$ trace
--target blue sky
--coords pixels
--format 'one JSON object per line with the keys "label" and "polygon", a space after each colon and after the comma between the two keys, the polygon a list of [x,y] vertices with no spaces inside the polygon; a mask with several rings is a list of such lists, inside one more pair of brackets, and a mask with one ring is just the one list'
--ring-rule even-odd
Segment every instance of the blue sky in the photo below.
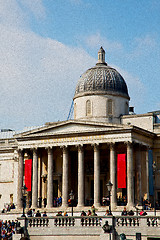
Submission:
{"label": "blue sky", "polygon": [[53,122],[59,120],[66,120],[74,94],[76,84],[81,74],[89,68],[95,65],[97,61],[97,52],[102,45],[106,52],[106,60],[109,65],[116,68],[124,78],[127,84],[131,100],[130,105],[135,107],[135,113],[143,113],[156,110],[160,110],[160,100],[159,96],[160,86],[160,13],[160,0],[154,0],[78,0],[0,0],[0,73],[0,82],[1,86],[0,91],[1,98],[0,105],[0,128],[22,129],[27,126],[35,126],[44,124],[46,122]]}

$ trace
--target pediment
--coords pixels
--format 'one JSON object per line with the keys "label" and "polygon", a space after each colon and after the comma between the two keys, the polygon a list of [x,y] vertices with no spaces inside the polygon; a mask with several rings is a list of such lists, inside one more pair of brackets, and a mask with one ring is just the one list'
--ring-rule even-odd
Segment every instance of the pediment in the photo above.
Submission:
{"label": "pediment", "polygon": [[123,125],[113,124],[102,123],[92,122],[87,122],[71,120],[70,121],[60,122],[46,124],[45,126],[28,131],[24,132],[19,133],[21,134],[15,135],[15,137],[27,137],[51,135],[64,134],[64,135],[74,133],[90,132],[105,131],[109,131],[117,129],[117,130],[123,128]]}

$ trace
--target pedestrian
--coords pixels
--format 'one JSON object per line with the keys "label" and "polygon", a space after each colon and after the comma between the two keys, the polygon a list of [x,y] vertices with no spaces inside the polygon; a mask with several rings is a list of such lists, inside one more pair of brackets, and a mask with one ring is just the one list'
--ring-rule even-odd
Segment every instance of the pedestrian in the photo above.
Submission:
{"label": "pedestrian", "polygon": [[44,211],[43,216],[43,217],[47,217],[46,211]]}
{"label": "pedestrian", "polygon": [[125,206],[121,214],[122,216],[126,216],[128,214]]}
{"label": "pedestrian", "polygon": [[39,210],[37,210],[36,217],[41,217],[41,212],[40,214]]}

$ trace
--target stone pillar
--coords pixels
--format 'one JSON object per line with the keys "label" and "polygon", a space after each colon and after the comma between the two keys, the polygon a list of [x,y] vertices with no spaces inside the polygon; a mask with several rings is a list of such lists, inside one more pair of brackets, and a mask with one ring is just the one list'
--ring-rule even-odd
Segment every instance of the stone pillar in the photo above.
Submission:
{"label": "stone pillar", "polygon": [[63,169],[62,184],[62,207],[67,207],[68,205],[68,148],[64,146],[63,149]]}
{"label": "stone pillar", "polygon": [[42,183],[41,187],[42,191],[42,206],[45,207],[46,207],[46,205],[45,198],[47,201],[47,174],[46,163],[44,158],[42,158]]}
{"label": "stone pillar", "polygon": [[139,201],[138,204],[139,204],[143,203],[141,202],[142,194],[141,179],[142,181],[141,176],[141,147],[139,144],[137,155],[137,197]]}
{"label": "stone pillar", "polygon": [[38,198],[42,198],[41,189],[42,188],[41,183],[41,158],[42,157],[38,158]]}
{"label": "stone pillar", "polygon": [[84,153],[83,148],[82,146],[78,146],[78,207],[80,207],[84,206]]}
{"label": "stone pillar", "polygon": [[128,142],[127,145],[127,205],[129,209],[134,207],[134,190],[133,173],[133,148],[132,143]]}
{"label": "stone pillar", "polygon": [[33,149],[33,172],[32,187],[32,208],[37,208],[38,200],[38,160],[37,149]]}
{"label": "stone pillar", "polygon": [[96,144],[94,144],[94,203],[95,207],[99,207],[100,205],[100,157],[99,146]]}
{"label": "stone pillar", "polygon": [[49,208],[53,207],[53,152],[52,148],[49,147],[48,150],[48,175],[47,190],[47,208]]}
{"label": "stone pillar", "polygon": [[148,200],[149,198],[149,147],[146,147],[146,188],[147,196],[146,196]]}
{"label": "stone pillar", "polygon": [[18,209],[23,207],[23,204],[21,198],[22,200],[22,192],[23,180],[24,164],[24,159],[23,150],[18,150],[18,179],[17,194],[17,207]]}
{"label": "stone pillar", "polygon": [[114,210],[115,210],[115,209],[117,206],[117,192],[116,177],[116,159],[115,148],[115,144],[111,143],[110,146],[110,180],[113,185],[112,187],[111,194],[111,209]]}

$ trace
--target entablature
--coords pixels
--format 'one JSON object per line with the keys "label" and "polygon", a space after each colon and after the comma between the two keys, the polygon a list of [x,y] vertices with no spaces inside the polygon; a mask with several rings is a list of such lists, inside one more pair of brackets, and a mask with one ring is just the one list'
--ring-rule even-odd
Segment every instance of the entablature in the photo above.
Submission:
{"label": "entablature", "polygon": [[105,134],[93,135],[73,136],[67,137],[60,137],[44,139],[38,139],[34,140],[32,139],[25,141],[25,139],[18,142],[18,148],[22,149],[27,148],[42,148],[60,146],[60,147],[65,145],[68,146],[79,145],[92,144],[90,145],[97,144],[101,144],[120,143],[125,142],[123,143],[130,142],[135,142],[146,146],[150,146],[150,148],[153,144],[153,140],[144,136],[138,135],[139,134],[134,134],[131,132],[122,132],[120,135],[119,133],[113,134],[108,134],[110,133]]}

